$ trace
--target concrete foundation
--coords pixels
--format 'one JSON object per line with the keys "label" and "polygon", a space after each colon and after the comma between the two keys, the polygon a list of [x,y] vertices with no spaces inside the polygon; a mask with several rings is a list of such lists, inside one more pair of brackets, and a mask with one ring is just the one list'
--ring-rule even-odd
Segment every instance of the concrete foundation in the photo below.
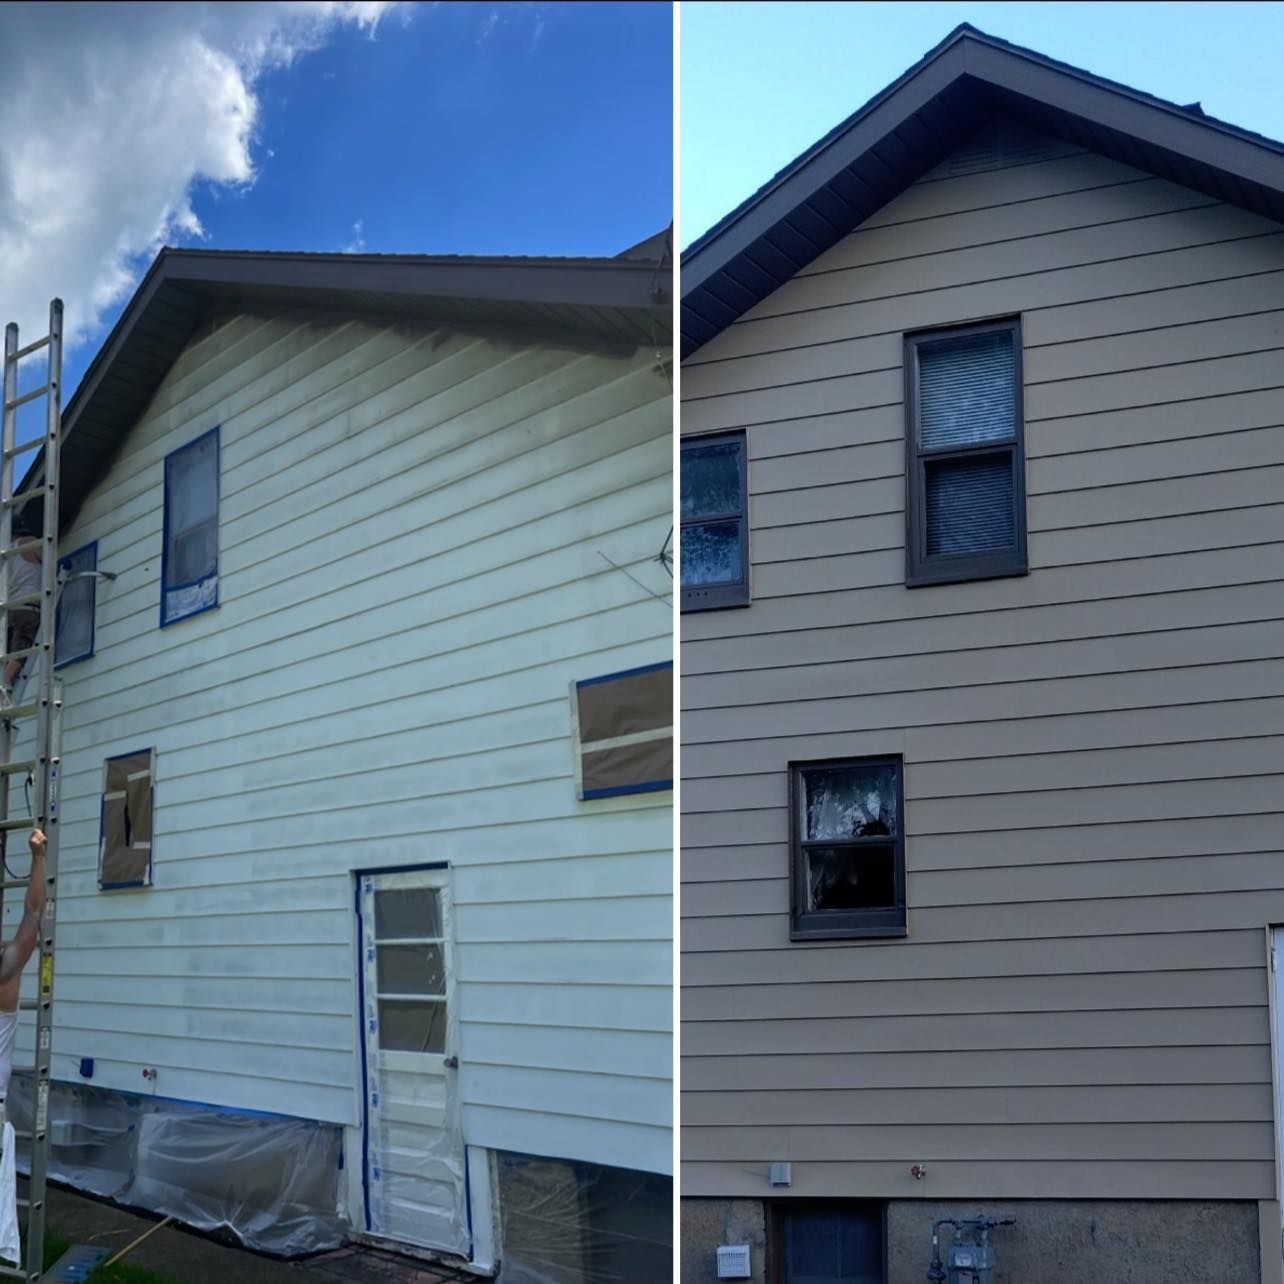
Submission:
{"label": "concrete foundation", "polygon": [[[992,1233],[996,1264],[994,1284],[1085,1284],[1086,1280],[1114,1284],[1272,1284],[1262,1271],[1263,1240],[1259,1239],[1259,1205],[1248,1201],[1031,1201],[993,1202],[890,1201],[886,1209],[887,1284],[924,1284],[929,1266],[931,1225],[937,1217],[1013,1217],[1017,1224]],[[681,1284],[711,1284],[716,1278],[715,1250],[719,1244],[749,1243],[755,1284],[788,1284],[787,1278],[768,1271],[767,1253],[771,1201],[751,1200],[686,1199],[681,1202]]]}

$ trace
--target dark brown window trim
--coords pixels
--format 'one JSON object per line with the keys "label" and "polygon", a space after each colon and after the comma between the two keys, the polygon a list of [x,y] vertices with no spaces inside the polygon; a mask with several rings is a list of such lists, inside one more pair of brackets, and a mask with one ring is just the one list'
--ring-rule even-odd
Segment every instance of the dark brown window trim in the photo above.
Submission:
{"label": "dark brown window trim", "polygon": [[[685,612],[747,606],[751,602],[748,548],[749,539],[747,474],[748,470],[746,433],[741,430],[711,434],[694,435],[681,439],[682,455],[689,448],[704,447],[714,444],[735,442],[740,450],[740,509],[738,517],[728,514],[698,514],[681,518],[680,527],[737,520],[740,557],[740,578],[736,582],[693,587],[682,587],[680,591],[680,609]],[[681,541],[679,530],[679,550]]]}
{"label": "dark brown window trim", "polygon": [[[790,858],[791,905],[790,940],[905,938],[908,934],[907,920],[904,839],[904,761],[902,755],[876,755],[794,762],[789,763]],[[894,766],[896,773],[897,805],[897,831],[894,838],[858,838],[841,842],[829,841],[807,844],[803,842],[802,792],[802,772],[807,770],[849,767]],[[895,906],[887,909],[810,911],[806,909],[807,872],[804,851],[806,846],[840,847],[889,846],[894,848]]]}
{"label": "dark brown window trim", "polygon": [[[1025,575],[1028,571],[1023,398],[1023,360],[1021,320],[1017,317],[966,325],[946,327],[906,334],[904,340],[904,365],[906,420],[906,587]],[[1004,330],[1014,333],[1015,422],[1013,442],[997,445],[990,443],[923,450],[918,445],[918,350],[921,344]],[[926,551],[925,464],[930,459],[956,459],[971,456],[993,456],[1008,453],[1012,461],[1016,542],[1013,548],[982,554],[928,556]]]}

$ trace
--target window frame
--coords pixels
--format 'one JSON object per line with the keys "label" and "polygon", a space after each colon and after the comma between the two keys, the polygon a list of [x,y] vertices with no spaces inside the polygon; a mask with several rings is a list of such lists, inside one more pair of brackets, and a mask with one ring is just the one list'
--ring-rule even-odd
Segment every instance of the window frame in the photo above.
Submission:
{"label": "window frame", "polygon": [[[113,892],[149,889],[154,886],[154,861],[156,822],[155,788],[156,784],[156,747],[152,746],[147,748],[110,754],[103,760],[100,796],[100,823],[96,875],[97,884],[99,892]],[[106,810],[110,764],[123,758],[139,757],[148,755],[151,831],[148,841],[148,859],[145,874],[141,880],[124,880],[107,882],[103,880],[103,845],[105,834]]]}
{"label": "window frame", "polygon": [[[911,332],[904,335],[906,482],[906,587],[1028,575],[1022,322],[1019,316]],[[1014,354],[1014,417],[1012,441],[939,446],[923,450],[919,440],[919,349],[927,344],[1004,331],[1012,333]],[[1015,538],[1014,547],[984,553],[927,555],[926,547],[926,463],[930,460],[952,460],[999,455],[1006,452],[1011,460]]]}
{"label": "window frame", "polygon": [[[162,472],[163,508],[162,555],[160,586],[160,625],[162,629],[217,608],[220,603],[221,578],[220,574],[221,542],[217,537],[221,534],[221,426],[216,425],[169,452],[164,458]],[[193,449],[212,436],[214,440],[215,504],[216,549],[214,577],[214,597],[210,603],[178,614],[167,615],[166,607],[167,592],[187,586],[179,584],[168,585],[171,513],[169,477],[170,461],[185,452]]]}
{"label": "window frame", "polygon": [[[838,939],[896,939],[908,937],[905,850],[904,757],[899,754],[879,754],[790,762],[788,792],[790,820],[790,941]],[[891,840],[883,836],[809,842],[803,837],[803,773],[812,770],[831,770],[849,767],[866,769],[891,766],[896,770],[897,832]],[[806,848],[810,846],[829,848],[886,847],[893,846],[895,905],[889,908],[849,910],[807,910],[805,892],[807,884]]]}
{"label": "window frame", "polygon": [[[53,653],[54,657],[54,669],[58,670],[67,666],[92,657],[95,653],[96,639],[96,592],[99,578],[93,573],[89,579],[91,588],[90,609],[89,650],[72,656],[58,658],[59,625],[61,620],[61,590],[58,594],[55,606],[55,623]],[[58,559],[57,571],[60,575],[64,565],[85,552],[92,551],[92,562],[91,571],[96,573],[98,566],[98,541],[95,539],[66,554]]]}
{"label": "window frame", "polygon": [[[681,515],[679,494],[679,530],[678,534],[680,601],[680,610],[684,612],[746,606],[751,602],[749,574],[748,469],[747,436],[742,429],[706,434],[693,434],[682,438],[680,444],[680,466],[686,450],[733,442],[739,447],[740,509],[735,518],[725,513],[696,514],[688,518]],[[727,522],[737,520],[740,555],[740,578],[734,582],[696,587],[681,586],[681,531],[688,526]]]}

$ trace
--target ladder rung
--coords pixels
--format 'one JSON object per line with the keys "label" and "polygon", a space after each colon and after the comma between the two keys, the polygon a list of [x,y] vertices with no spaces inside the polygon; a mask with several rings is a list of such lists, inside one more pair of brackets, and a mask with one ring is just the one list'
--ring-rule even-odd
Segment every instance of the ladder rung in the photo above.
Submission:
{"label": "ladder rung", "polygon": [[47,384],[38,387],[23,395],[4,403],[4,410],[12,410],[49,393],[51,387]]}
{"label": "ladder rung", "polygon": [[45,486],[39,486],[14,494],[9,500],[5,502],[5,506],[16,507],[38,497],[42,497],[45,493]]}
{"label": "ladder rung", "polygon": [[12,353],[10,360],[15,362],[26,356],[38,351],[46,346],[50,343],[51,336],[47,335]]}
{"label": "ladder rung", "polygon": [[28,1279],[27,1272],[23,1269],[13,1267],[0,1263],[0,1277],[20,1279]]}
{"label": "ladder rung", "polygon": [[10,660],[22,659],[37,654],[42,650],[42,644],[9,652],[0,653],[0,664],[7,664]]}
{"label": "ladder rung", "polygon": [[15,1129],[15,1137],[24,1140],[30,1140],[34,1134],[30,1131],[18,1129]]}
{"label": "ladder rung", "polygon": [[[36,827],[36,819],[28,817],[15,818],[0,820],[0,831],[13,831],[32,828]],[[12,711],[3,711],[7,713]]]}
{"label": "ladder rung", "polygon": [[0,882],[0,889],[7,890],[25,888],[29,885],[30,880],[28,879],[6,879]]}
{"label": "ladder rung", "polygon": [[38,436],[27,442],[22,443],[4,451],[4,459],[10,460],[32,450],[42,447],[45,443],[45,438]]}
{"label": "ladder rung", "polygon": [[33,771],[37,765],[37,759],[27,760],[17,759],[6,763],[0,763],[0,776],[20,774]]}
{"label": "ladder rung", "polygon": [[31,716],[36,713],[39,707],[39,702],[29,702],[21,704],[0,708],[0,721],[13,721],[20,718]]}
{"label": "ladder rung", "polygon": [[18,1005],[19,1011],[34,1011],[39,1009],[40,1005],[40,1000],[35,998],[20,998]]}

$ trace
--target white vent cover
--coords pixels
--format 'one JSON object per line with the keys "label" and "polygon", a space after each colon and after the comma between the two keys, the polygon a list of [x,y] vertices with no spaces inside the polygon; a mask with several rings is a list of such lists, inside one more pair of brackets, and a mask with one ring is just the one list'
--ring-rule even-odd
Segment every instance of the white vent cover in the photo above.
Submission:
{"label": "white vent cover", "polygon": [[725,1245],[717,1247],[717,1278],[722,1279],[746,1279],[751,1277],[750,1262],[750,1247],[746,1244],[741,1245]]}

